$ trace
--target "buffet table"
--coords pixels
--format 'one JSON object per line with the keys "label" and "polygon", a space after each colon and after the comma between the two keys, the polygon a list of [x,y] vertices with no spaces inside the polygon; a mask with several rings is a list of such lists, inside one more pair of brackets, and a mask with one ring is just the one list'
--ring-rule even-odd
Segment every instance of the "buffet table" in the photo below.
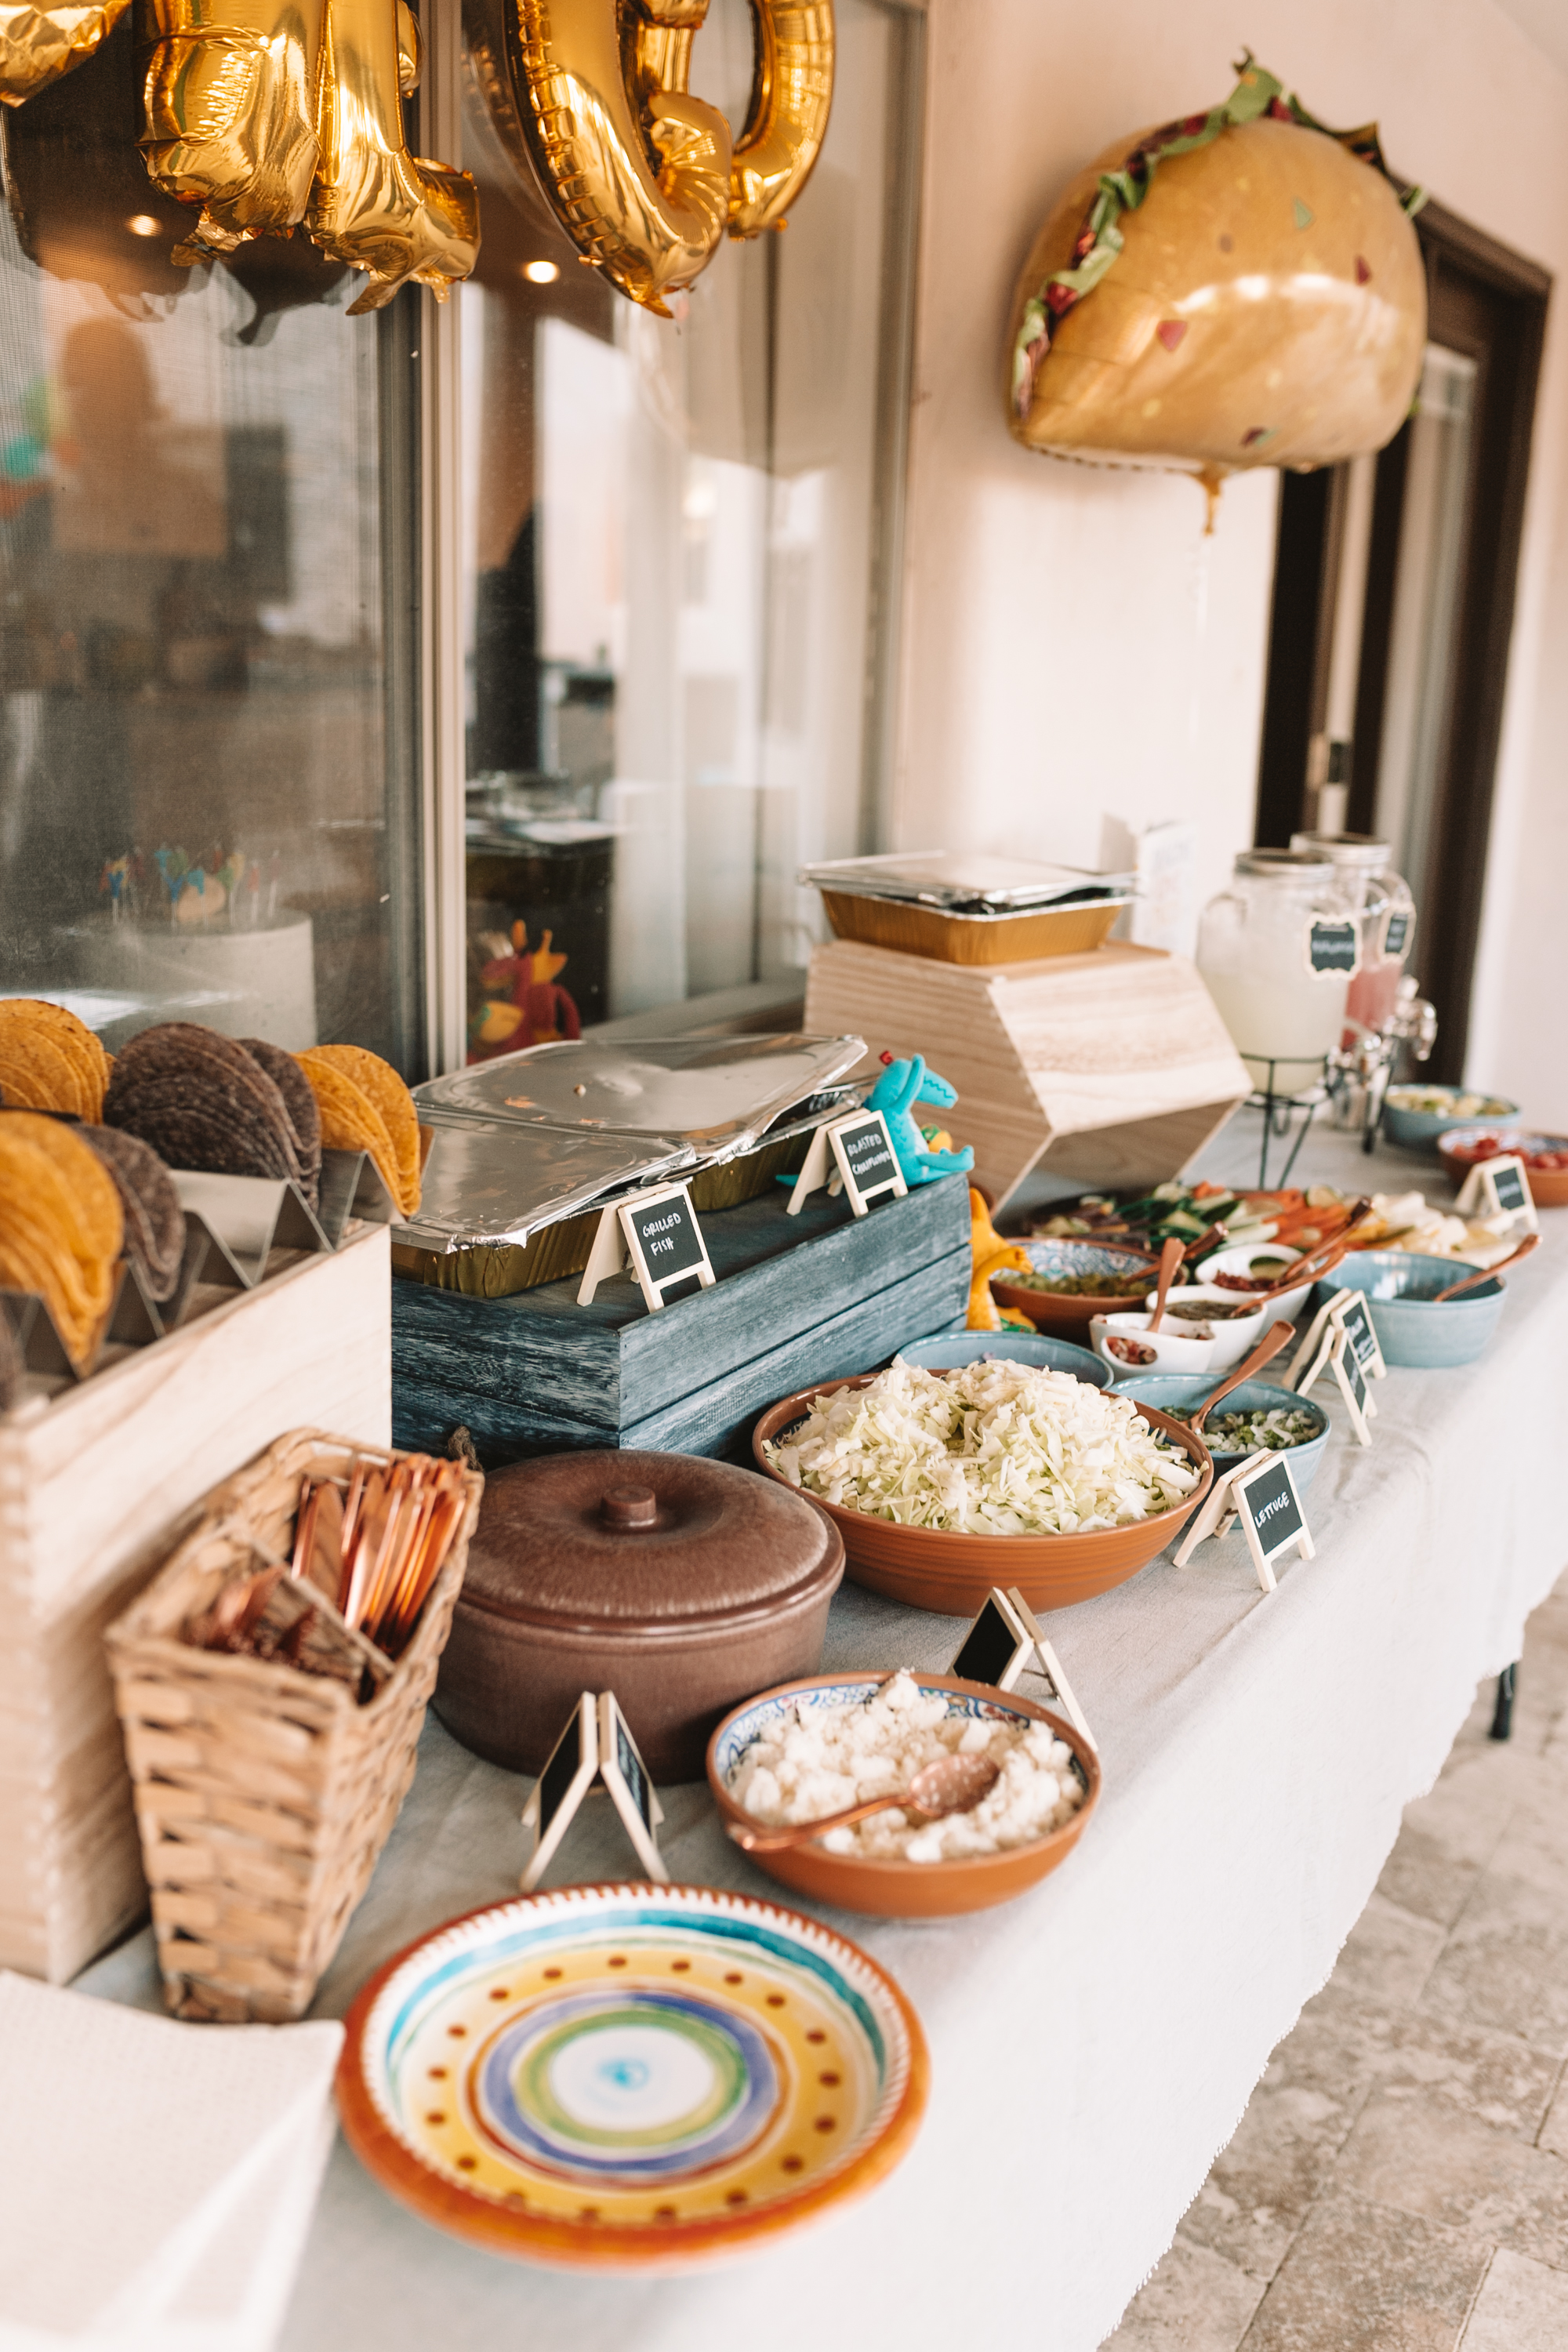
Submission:
{"label": "buffet table", "polygon": [[[1555,1318],[1568,1313],[1568,1219],[1546,1215],[1544,1246],[1514,1274],[1500,1335],[1480,1363],[1451,1371],[1393,1371],[1380,1387],[1373,1450],[1356,1445],[1334,1395],[1335,1436],[1306,1502],[1318,1557],[1283,1568],[1276,1594],[1261,1594],[1240,1535],[1204,1546],[1184,1570],[1163,1556],[1130,1584],[1046,1622],[1100,1745],[1107,1785],[1096,1822],[1061,1872],[1011,1906],[944,1924],[832,1919],[891,1970],[917,2005],[931,2047],[932,2100],[912,2156],[868,2200],[771,2251],[703,2275],[657,2280],[562,2274],[515,2266],[446,2238],[392,2202],[339,2142],[281,2342],[289,2352],[518,2343],[538,2352],[784,2352],[894,2345],[935,2347],[1011,2326],[1033,2352],[1091,2352],[1113,2328],[1236,2126],[1271,2050],[1329,1974],[1394,1840],[1403,1807],[1433,1781],[1481,1679],[1519,1656],[1524,1619],[1561,1572],[1566,1547],[1551,1471],[1568,1414],[1568,1359]],[[468,1756],[432,1718],[411,1797],[321,1991],[316,2014],[338,2015],[383,1958],[442,1919],[514,1892],[526,1845],[517,1820],[528,1784]],[[825,1665],[946,1668],[962,1628],[845,1585],[835,1603]],[[705,1788],[665,1791],[664,1851],[675,1879],[775,1891],[721,1836]],[[1296,1181],[1444,1194],[1436,1163],[1363,1158],[1352,1139],[1316,1130],[1304,1146]],[[544,1884],[636,1874],[605,1801],[588,1807]],[[83,1978],[88,1991],[158,2007],[149,1931]],[[1245,1113],[1209,1152],[1203,1173],[1254,1181],[1258,1126]]]}

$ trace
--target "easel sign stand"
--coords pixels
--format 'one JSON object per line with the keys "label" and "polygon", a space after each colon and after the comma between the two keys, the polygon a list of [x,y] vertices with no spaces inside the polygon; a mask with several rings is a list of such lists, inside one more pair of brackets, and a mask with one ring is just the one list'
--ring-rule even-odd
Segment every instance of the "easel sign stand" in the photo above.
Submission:
{"label": "easel sign stand", "polygon": [[1378,1409],[1370,1393],[1365,1375],[1354,1350],[1349,1330],[1341,1329],[1333,1344],[1330,1363],[1358,1440],[1363,1447],[1373,1444],[1369,1423]]}
{"label": "easel sign stand", "polygon": [[949,1673],[957,1677],[984,1684],[1004,1692],[1011,1691],[1033,1660],[1065,1716],[1095,1754],[1099,1748],[1053,1648],[1018,1590],[993,1588],[950,1664]]}
{"label": "easel sign stand", "polygon": [[1471,1218],[1507,1215],[1510,1234],[1539,1232],[1539,1221],[1523,1161],[1517,1154],[1502,1154],[1477,1164],[1469,1171],[1457,1198],[1456,1213]]}
{"label": "easel sign stand", "polygon": [[687,1184],[680,1183],[636,1193],[604,1209],[576,1299],[579,1306],[592,1303],[600,1284],[620,1275],[629,1260],[650,1312],[663,1308],[667,1290],[695,1277],[704,1289],[716,1281]]}
{"label": "easel sign stand", "polygon": [[1363,1379],[1386,1377],[1386,1368],[1363,1293],[1342,1289],[1318,1312],[1290,1364],[1282,1384],[1303,1396],[1330,1367],[1342,1333],[1348,1339]]}
{"label": "easel sign stand", "polygon": [[866,1215],[872,1201],[885,1194],[901,1198],[909,1192],[881,1111],[863,1111],[828,1123],[816,1130],[787,1204],[787,1214],[797,1214],[812,1193],[826,1184],[831,1197],[842,1188],[857,1220]]}
{"label": "easel sign stand", "polygon": [[614,1693],[584,1694],[551,1754],[523,1810],[521,1822],[535,1832],[535,1847],[521,1881],[521,1892],[532,1893],[582,1803],[597,1780],[606,1789],[643,1867],[654,1880],[667,1884],[669,1874],[658,1850],[654,1830],[665,1815]]}
{"label": "easel sign stand", "polygon": [[1315,1557],[1315,1549],[1307,1527],[1288,1455],[1261,1449],[1218,1477],[1174,1556],[1175,1566],[1185,1566],[1199,1543],[1210,1537],[1223,1538],[1237,1519],[1241,1523],[1260,1589],[1267,1594],[1278,1589],[1272,1563],[1289,1549],[1307,1560]]}

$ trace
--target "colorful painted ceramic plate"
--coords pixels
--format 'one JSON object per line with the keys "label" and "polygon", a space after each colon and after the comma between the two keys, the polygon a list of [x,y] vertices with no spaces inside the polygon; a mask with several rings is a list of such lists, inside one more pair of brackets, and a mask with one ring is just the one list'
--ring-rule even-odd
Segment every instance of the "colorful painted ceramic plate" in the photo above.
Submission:
{"label": "colorful painted ceramic plate", "polygon": [[525,2260],[581,2268],[680,2269],[744,2250],[869,2189],[902,2158],[917,2131],[928,2092],[928,2061],[919,2020],[899,1988],[856,1946],[801,1915],[726,1891],[641,1884],[577,1886],[508,1902],[448,1923],[400,1953],[362,1990],[350,2016],[337,2092],[345,2135],[369,2169],[400,2200],[454,2233]]}

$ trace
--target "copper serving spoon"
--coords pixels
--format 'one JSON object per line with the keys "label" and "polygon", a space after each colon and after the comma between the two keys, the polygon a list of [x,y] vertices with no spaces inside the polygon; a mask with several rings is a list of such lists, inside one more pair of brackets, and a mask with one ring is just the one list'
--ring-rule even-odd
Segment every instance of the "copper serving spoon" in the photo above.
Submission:
{"label": "copper serving spoon", "polygon": [[1184,1248],[1179,1236],[1173,1235],[1167,1239],[1163,1247],[1160,1260],[1155,1306],[1146,1328],[1151,1336],[1158,1330],[1164,1314],[1168,1295],[1176,1272],[1184,1261]]}
{"label": "copper serving spoon", "polygon": [[1541,1237],[1538,1233],[1527,1235],[1510,1255],[1489,1267],[1476,1269],[1461,1280],[1439,1291],[1428,1303],[1440,1303],[1451,1299],[1519,1263],[1538,1246]]}
{"label": "copper serving spoon", "polygon": [[868,1801],[816,1821],[773,1829],[752,1829],[733,1822],[728,1826],[731,1838],[748,1853],[775,1853],[815,1840],[829,1831],[898,1806],[932,1821],[970,1810],[983,1800],[999,1777],[999,1768],[990,1758],[976,1754],[954,1754],[937,1759],[914,1774],[906,1791]]}
{"label": "copper serving spoon", "polygon": [[1262,1339],[1224,1381],[1217,1386],[1194,1414],[1189,1425],[1195,1434],[1201,1434],[1203,1423],[1213,1406],[1249,1379],[1278,1354],[1295,1336],[1293,1324],[1282,1319],[1275,1322]]}

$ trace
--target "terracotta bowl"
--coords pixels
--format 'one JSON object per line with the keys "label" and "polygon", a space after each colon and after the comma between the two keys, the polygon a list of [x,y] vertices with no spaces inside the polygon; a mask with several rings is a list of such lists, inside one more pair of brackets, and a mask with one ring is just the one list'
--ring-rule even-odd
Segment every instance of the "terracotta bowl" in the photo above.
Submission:
{"label": "terracotta bowl", "polygon": [[[1449,1129],[1443,1133],[1436,1146],[1440,1161],[1457,1191],[1479,1159],[1508,1152],[1568,1151],[1568,1138],[1512,1128],[1500,1121]],[[1533,1203],[1538,1208],[1568,1205],[1568,1171],[1536,1170],[1527,1166],[1525,1173]],[[1493,1135],[1497,1139],[1495,1152],[1476,1150],[1479,1139]]]}
{"label": "terracotta bowl", "polygon": [[[1212,1460],[1201,1439],[1184,1424],[1159,1411],[1145,1414],[1152,1426],[1189,1454],[1204,1475],[1190,1498],[1165,1512],[1125,1527],[1070,1535],[985,1536],[904,1527],[811,1496],[832,1517],[843,1536],[849,1580],[913,1606],[953,1616],[973,1616],[994,1585],[1016,1586],[1031,1608],[1052,1610],[1088,1599],[1131,1579],[1177,1537],[1214,1481]],[[806,1416],[814,1399],[846,1387],[864,1387],[877,1375],[868,1374],[796,1392],[770,1408],[753,1428],[752,1451],[757,1465],[766,1476],[789,1486],[766,1460],[762,1447]]]}
{"label": "terracotta bowl", "polygon": [[[1071,1748],[1087,1788],[1086,1799],[1069,1823],[1049,1835],[996,1853],[925,1864],[835,1853],[815,1842],[779,1853],[748,1856],[759,1869],[798,1893],[860,1913],[896,1917],[939,1917],[989,1907],[1020,1894],[1056,1869],[1080,1838],[1099,1799],[1102,1779],[1097,1755],[1068,1723],[1024,1697],[951,1676],[915,1673],[913,1678],[921,1690],[949,1693],[960,1713],[1043,1721]],[[728,1792],[728,1784],[742,1753],[768,1719],[803,1702],[816,1706],[852,1704],[889,1678],[884,1672],[826,1675],[781,1685],[743,1704],[721,1722],[708,1748],[707,1769],[710,1789],[725,1824],[755,1825]]]}
{"label": "terracotta bowl", "polygon": [[[1125,1295],[1098,1297],[1058,1294],[1016,1286],[1005,1273],[992,1278],[991,1289],[997,1305],[1026,1315],[1040,1330],[1070,1337],[1086,1345],[1089,1324],[1093,1317],[1141,1308],[1155,1279],[1158,1261],[1148,1254],[1118,1246],[1068,1238],[1024,1241],[1020,1244],[1037,1273],[1062,1277],[1127,1273]],[[1186,1268],[1178,1267],[1177,1282],[1186,1280]]]}

